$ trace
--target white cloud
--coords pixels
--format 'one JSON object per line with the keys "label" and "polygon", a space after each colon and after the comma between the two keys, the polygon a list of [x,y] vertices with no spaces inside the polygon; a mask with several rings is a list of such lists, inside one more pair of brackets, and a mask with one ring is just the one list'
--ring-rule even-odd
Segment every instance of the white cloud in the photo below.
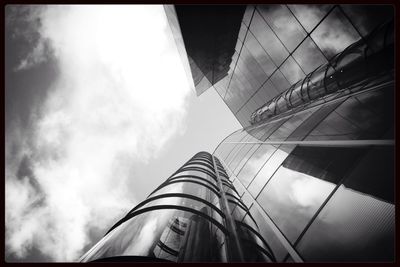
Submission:
{"label": "white cloud", "polygon": [[[30,152],[33,172],[46,200],[39,205],[35,205],[37,196],[33,187],[26,179],[16,180],[7,163],[8,174],[6,182],[6,208],[7,248],[23,257],[26,250],[33,246],[56,261],[76,260],[83,253],[82,248],[89,243],[88,229],[95,227],[105,229],[134,205],[137,200],[126,190],[127,179],[146,179],[146,177],[130,177],[129,162],[139,161],[146,162],[158,155],[167,141],[176,134],[181,134],[186,107],[185,100],[189,93],[190,88],[170,31],[162,6],[81,6],[51,6],[40,9],[41,26],[38,30],[41,38],[30,54],[19,65],[20,70],[43,61],[45,50],[40,48],[41,42],[48,42],[54,56],[59,64],[60,74],[42,107],[34,128],[32,147],[24,148]],[[10,142],[12,136],[6,136],[6,142]]]}

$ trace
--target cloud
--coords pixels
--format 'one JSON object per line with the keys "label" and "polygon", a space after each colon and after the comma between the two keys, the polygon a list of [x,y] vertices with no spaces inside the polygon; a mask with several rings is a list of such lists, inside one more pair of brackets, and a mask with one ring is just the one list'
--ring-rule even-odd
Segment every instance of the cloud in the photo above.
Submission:
{"label": "cloud", "polygon": [[[42,102],[39,113],[35,115],[29,134],[12,135],[20,130],[19,124],[7,125],[6,144],[6,242],[7,250],[23,259],[33,246],[55,261],[74,261],[84,253],[83,248],[95,240],[88,239],[90,230],[96,228],[103,232],[134,205],[138,201],[126,188],[128,179],[146,179],[146,177],[132,177],[130,162],[147,162],[159,154],[168,140],[178,134],[182,134],[186,108],[186,101],[190,88],[163,10],[163,6],[51,6],[32,8],[40,22],[37,29],[40,37],[32,46],[32,50],[20,63],[16,69],[23,76],[23,71],[39,64],[51,56],[58,62],[59,74],[47,96]],[[30,172],[22,172],[19,178],[16,174],[23,157],[28,157]],[[12,144],[29,138],[19,148],[19,157],[11,157]]]}

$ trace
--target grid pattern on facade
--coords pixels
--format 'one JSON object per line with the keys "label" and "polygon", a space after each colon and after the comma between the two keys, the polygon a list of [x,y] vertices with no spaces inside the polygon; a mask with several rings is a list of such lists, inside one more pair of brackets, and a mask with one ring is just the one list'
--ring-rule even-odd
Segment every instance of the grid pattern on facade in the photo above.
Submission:
{"label": "grid pattern on facade", "polygon": [[280,93],[286,90],[320,66],[326,63],[350,45],[359,40],[363,40],[365,36],[382,23],[393,18],[393,7],[386,5],[318,5],[259,5],[255,6],[248,6],[244,15],[235,50],[227,77],[214,85],[219,94],[244,127],[250,125],[250,116],[255,110]]}
{"label": "grid pattern on facade", "polygon": [[237,191],[230,180],[219,160],[207,152],[200,152],[193,157],[156,189],[144,200],[127,213],[125,217],[116,223],[97,244],[82,257],[80,261],[141,261],[150,259],[177,262],[230,262],[234,261],[259,262],[275,262],[274,252],[260,233],[256,221],[249,213],[248,207],[241,201]]}
{"label": "grid pattern on facade", "polygon": [[[392,261],[394,255],[394,142],[381,145],[374,144],[373,140],[393,140],[393,85],[348,97],[333,103],[328,103],[254,127],[236,131],[225,139],[214,152],[220,159],[239,194],[242,202],[250,208],[250,212],[260,227],[261,233],[271,246],[277,261]],[[316,146],[310,146],[307,141],[318,141]],[[356,141],[367,140],[358,147]],[[285,143],[296,139],[298,144]],[[337,141],[350,141],[342,144]]]}

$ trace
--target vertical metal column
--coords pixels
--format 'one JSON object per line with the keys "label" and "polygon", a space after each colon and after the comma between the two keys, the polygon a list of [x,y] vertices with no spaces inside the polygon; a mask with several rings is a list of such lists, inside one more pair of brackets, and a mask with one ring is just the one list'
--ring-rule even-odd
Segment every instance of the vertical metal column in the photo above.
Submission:
{"label": "vertical metal column", "polygon": [[228,244],[228,257],[230,262],[244,262],[243,252],[240,245],[239,238],[237,234],[236,225],[232,217],[230,209],[228,203],[218,171],[215,160],[214,156],[212,155],[213,164],[218,183],[219,188],[221,193],[220,202],[222,212],[225,214],[226,226],[228,230],[229,234],[227,238]]}

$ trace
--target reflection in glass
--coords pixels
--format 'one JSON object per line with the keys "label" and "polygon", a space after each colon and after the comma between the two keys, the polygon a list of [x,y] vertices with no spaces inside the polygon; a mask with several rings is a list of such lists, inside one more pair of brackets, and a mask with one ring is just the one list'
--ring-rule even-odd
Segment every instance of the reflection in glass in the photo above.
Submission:
{"label": "reflection in glass", "polygon": [[279,40],[266,23],[262,17],[257,9],[254,14],[253,20],[250,26],[250,30],[263,47],[271,57],[277,67],[280,65],[288,55],[287,51]]}
{"label": "reflection in glass", "polygon": [[319,66],[323,64],[327,63],[327,61],[323,54],[320,51],[316,46],[312,40],[308,37],[308,38],[304,40],[302,44],[297,48],[293,54],[293,56],[300,65],[303,70],[307,74],[314,70]]}
{"label": "reflection in glass", "polygon": [[305,77],[305,74],[299,66],[292,57],[289,57],[281,67],[280,69],[291,85],[303,78]]}
{"label": "reflection in glass", "polygon": [[287,253],[287,251],[268,224],[266,223],[264,218],[255,206],[254,205],[250,208],[250,212],[253,216],[259,227],[260,231],[260,232],[263,237],[267,241],[270,246],[275,257],[278,262],[282,261],[284,257]]}
{"label": "reflection in glass", "polygon": [[358,192],[341,185],[338,190],[321,212],[299,243],[297,249],[302,256],[308,261],[358,261],[394,261],[394,236],[395,208],[393,204],[388,203]]}
{"label": "reflection in glass", "polygon": [[362,35],[365,36],[374,29],[378,25],[392,19],[394,15],[394,9],[392,5],[367,5],[340,5],[344,11],[352,21],[355,26]]}
{"label": "reflection in glass", "polygon": [[264,71],[266,75],[266,77],[269,77],[273,72],[276,68],[276,67],[271,58],[270,57],[259,43],[251,32],[248,32],[248,34],[246,40],[245,45],[250,52],[254,57],[260,65]]}
{"label": "reflection in glass", "polygon": [[243,168],[239,173],[238,175],[238,179],[242,182],[243,185],[247,187],[248,185],[265,162],[272,154],[277,149],[273,146],[264,144],[259,147],[247,162],[245,166]]}
{"label": "reflection in glass", "polygon": [[[258,195],[263,188],[264,186],[269,180],[278,168],[290,153],[280,149],[277,149],[271,156],[264,165],[252,182],[248,188],[249,191],[255,199]],[[293,146],[291,146],[292,148],[293,150]]]}
{"label": "reflection in glass", "polygon": [[354,28],[347,19],[341,12],[339,9],[335,8],[327,17],[313,32],[311,36],[315,42],[321,49],[325,55],[328,59],[340,52],[345,48],[351,44],[355,42],[361,38],[358,34]]}
{"label": "reflection in glass", "polygon": [[294,242],[311,218],[335,187],[337,183],[356,160],[361,152],[361,149],[343,148],[304,147],[298,146],[290,155],[276,172],[257,199],[260,204],[290,241]]}
{"label": "reflection in glass", "polygon": [[306,30],[306,31],[310,32],[321,20],[327,13],[332,6],[332,5],[323,4],[315,5],[307,5],[301,4],[303,5],[288,5],[289,9],[294,13],[297,18]]}
{"label": "reflection in glass", "polygon": [[[84,261],[90,261],[94,259],[128,255],[157,257],[173,261],[217,261],[221,260],[221,245],[223,241],[223,233],[218,229],[209,221],[202,217],[186,211],[172,210],[162,210],[152,211],[140,214],[125,222],[113,230],[97,243],[82,259]],[[175,252],[188,252],[179,254]],[[195,235],[201,232],[201,235]]]}
{"label": "reflection in glass", "polygon": [[294,49],[306,35],[305,31],[303,29],[293,16],[292,14],[285,5],[258,5],[257,8],[277,35],[282,42],[291,53]]}

